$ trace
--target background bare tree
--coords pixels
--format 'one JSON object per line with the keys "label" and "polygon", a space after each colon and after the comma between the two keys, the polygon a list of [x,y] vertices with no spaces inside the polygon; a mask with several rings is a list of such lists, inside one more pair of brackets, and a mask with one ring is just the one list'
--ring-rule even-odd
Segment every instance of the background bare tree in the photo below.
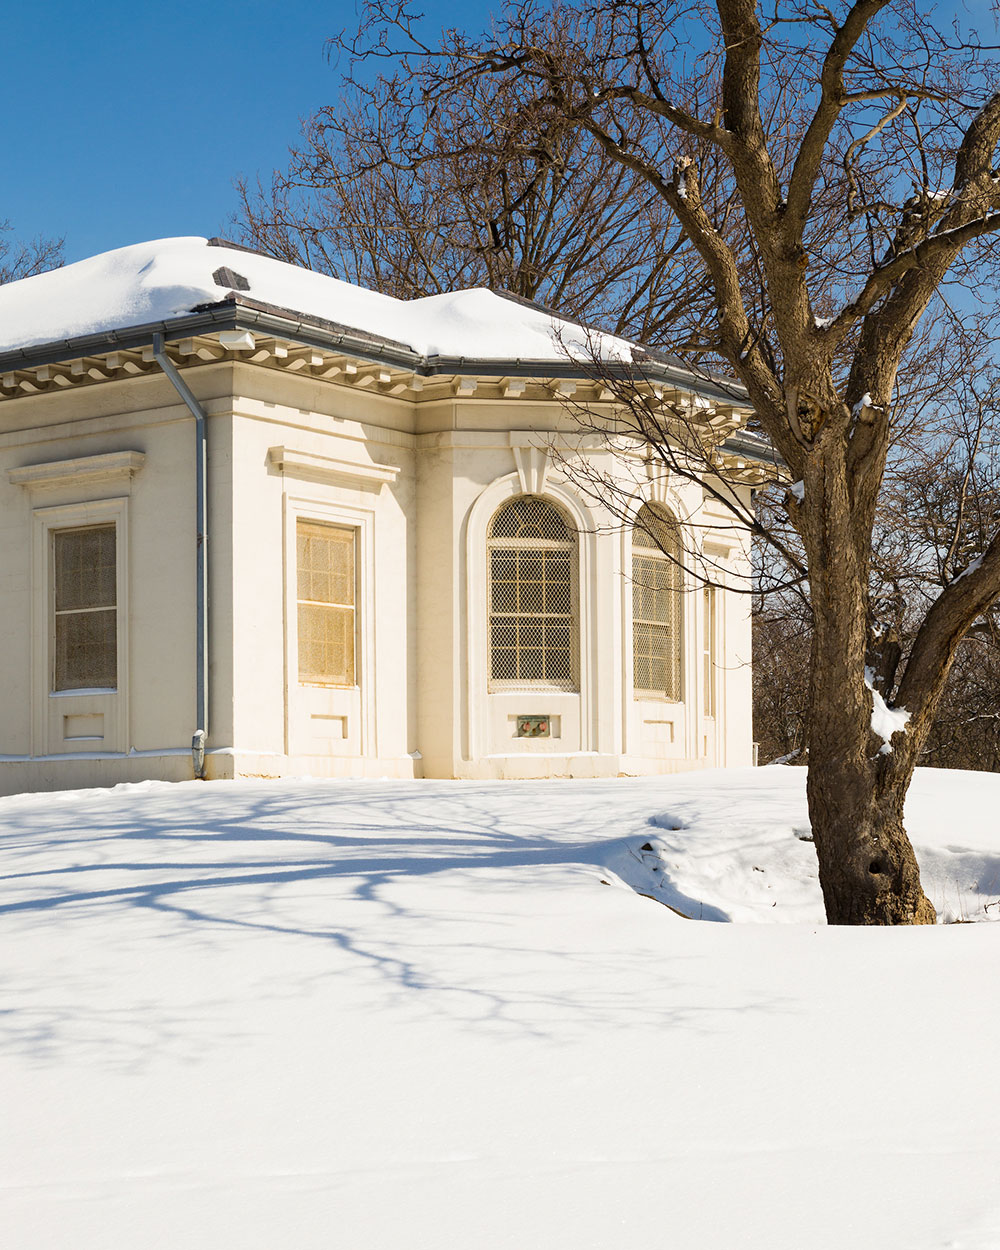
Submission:
{"label": "background bare tree", "polygon": [[[307,121],[286,169],[273,171],[269,182],[238,180],[241,207],[233,223],[242,242],[277,257],[404,298],[478,286],[504,290],[649,343],[683,343],[689,351],[701,345],[701,326],[710,303],[710,285],[669,208],[640,174],[615,159],[590,135],[538,98],[532,84],[519,79],[472,75],[433,98],[364,79],[347,85],[344,103],[322,109]],[[542,18],[549,39],[558,42],[566,36],[558,21]],[[643,121],[641,139],[654,145],[661,141],[655,125]]]}
{"label": "background bare tree", "polygon": [[59,266],[63,263],[63,240],[38,237],[26,242],[14,237],[9,221],[0,220],[0,284],[31,276]]}
{"label": "background bare tree", "polygon": [[[874,533],[871,590],[883,629],[878,647],[876,685],[892,688],[895,672],[907,658],[922,617],[942,591],[984,550],[997,527],[1000,498],[1000,423],[997,418],[1000,383],[990,341],[977,317],[951,317],[926,330],[920,350],[912,352],[900,372],[893,409],[894,442],[887,460]],[[796,590],[759,598],[755,613],[754,726],[763,762],[790,757],[805,764],[807,755],[808,672],[801,659],[812,632],[809,599]],[[955,656],[920,762],[925,765],[996,770],[1000,740],[1000,634],[991,608],[966,635]]]}

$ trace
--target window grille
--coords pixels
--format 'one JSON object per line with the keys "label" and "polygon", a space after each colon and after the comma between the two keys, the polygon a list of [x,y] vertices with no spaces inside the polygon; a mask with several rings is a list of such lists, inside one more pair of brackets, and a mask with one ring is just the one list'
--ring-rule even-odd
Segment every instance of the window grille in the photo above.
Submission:
{"label": "window grille", "polygon": [[678,523],[664,510],[645,505],[639,511],[633,533],[632,548],[634,689],[640,697],[653,696],[675,701],[682,700],[682,653],[681,546]]}
{"label": "window grille", "polygon": [[575,683],[577,643],[575,572],[577,562],[575,536],[558,509],[536,496],[518,496],[495,513],[488,535],[490,620],[489,631],[491,681],[524,685],[548,684],[572,689]]}
{"label": "window grille", "polygon": [[297,524],[297,601],[299,681],[303,683],[350,686],[355,684],[355,530],[299,520]]}
{"label": "window grille", "polygon": [[54,639],[53,690],[60,691],[91,688],[114,689],[117,685],[117,549],[115,524],[53,532],[53,593]]}

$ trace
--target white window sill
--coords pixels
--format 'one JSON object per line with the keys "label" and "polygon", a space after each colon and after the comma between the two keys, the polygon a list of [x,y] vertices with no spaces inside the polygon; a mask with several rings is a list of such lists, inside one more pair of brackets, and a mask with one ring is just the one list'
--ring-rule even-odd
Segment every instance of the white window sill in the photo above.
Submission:
{"label": "white window sill", "polygon": [[90,696],[118,695],[118,688],[80,688],[71,690],[49,691],[49,698],[64,698]]}

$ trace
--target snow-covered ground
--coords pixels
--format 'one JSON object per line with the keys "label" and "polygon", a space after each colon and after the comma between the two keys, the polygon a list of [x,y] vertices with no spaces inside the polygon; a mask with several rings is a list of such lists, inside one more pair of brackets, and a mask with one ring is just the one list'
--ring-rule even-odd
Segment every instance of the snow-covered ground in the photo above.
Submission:
{"label": "snow-covered ground", "polygon": [[[608,782],[474,783],[253,782],[141,786],[0,800],[4,892],[0,904],[0,1060],[3,1090],[0,1243],[6,1250],[266,1250],[682,1248],[780,1250],[993,1250],[1000,1245],[1000,928],[989,923],[906,930],[834,930],[823,926],[800,769],[775,768]],[[944,917],[986,921],[1000,913],[1000,776],[924,771],[914,784],[908,817],[929,892]]]}

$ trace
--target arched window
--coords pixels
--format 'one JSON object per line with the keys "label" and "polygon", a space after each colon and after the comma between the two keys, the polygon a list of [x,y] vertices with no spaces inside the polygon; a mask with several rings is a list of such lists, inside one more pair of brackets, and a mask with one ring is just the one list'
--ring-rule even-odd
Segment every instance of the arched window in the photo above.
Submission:
{"label": "arched window", "polygon": [[489,673],[492,682],[522,684],[544,683],[572,689],[575,683],[577,642],[576,599],[576,546],[574,533],[555,506],[536,496],[522,495],[505,504],[494,516],[488,530],[489,585]]}
{"label": "arched window", "polygon": [[661,506],[645,504],[637,515],[632,540],[633,625],[633,644],[634,688],[637,697],[657,697],[677,701],[682,699],[682,653],[681,546],[679,528],[675,519]]}

